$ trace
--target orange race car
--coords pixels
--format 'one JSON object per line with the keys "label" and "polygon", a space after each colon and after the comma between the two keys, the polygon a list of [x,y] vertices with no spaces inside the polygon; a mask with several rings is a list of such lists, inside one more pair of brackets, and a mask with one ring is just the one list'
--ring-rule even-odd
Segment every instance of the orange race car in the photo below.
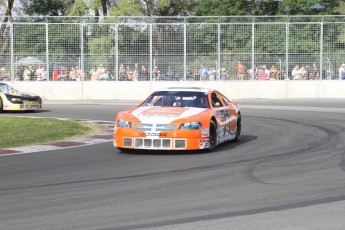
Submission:
{"label": "orange race car", "polygon": [[129,110],[120,112],[115,119],[114,130],[114,146],[123,151],[137,149],[162,150],[193,150],[204,149],[212,151],[218,144],[232,140],[239,141],[241,134],[241,114],[238,105],[216,90],[204,88],[176,88],[171,88],[161,89],[154,92],[143,102],[139,105]]}

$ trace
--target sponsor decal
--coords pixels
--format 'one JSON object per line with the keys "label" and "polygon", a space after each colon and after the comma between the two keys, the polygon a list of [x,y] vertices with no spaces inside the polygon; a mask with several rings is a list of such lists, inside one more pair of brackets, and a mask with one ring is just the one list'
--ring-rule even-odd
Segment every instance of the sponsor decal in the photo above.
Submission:
{"label": "sponsor decal", "polygon": [[35,101],[25,101],[22,103],[27,104],[39,104],[39,102]]}
{"label": "sponsor decal", "polygon": [[202,129],[202,133],[207,133],[208,134],[209,133],[209,129]]}
{"label": "sponsor decal", "polygon": [[150,132],[149,132],[140,132],[139,135],[141,137],[151,137],[149,136],[154,137],[167,137],[167,133]]}
{"label": "sponsor decal", "polygon": [[171,118],[176,118],[180,117],[181,114],[185,112],[188,108],[179,107],[177,108],[168,108],[160,107],[158,108],[150,108],[139,113],[138,116],[138,117],[142,117],[149,118],[155,117],[160,118],[158,117]]}

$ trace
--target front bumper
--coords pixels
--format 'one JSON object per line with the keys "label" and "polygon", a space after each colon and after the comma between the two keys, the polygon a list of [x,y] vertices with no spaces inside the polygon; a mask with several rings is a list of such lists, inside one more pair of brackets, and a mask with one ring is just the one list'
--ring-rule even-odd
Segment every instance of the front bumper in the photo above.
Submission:
{"label": "front bumper", "polygon": [[17,104],[6,102],[3,105],[3,110],[21,111],[30,110],[38,110],[42,109],[42,103],[36,102],[38,103],[24,104]]}
{"label": "front bumper", "polygon": [[202,135],[201,130],[179,130],[175,132],[169,133],[160,133],[156,136],[145,135],[141,132],[137,132],[129,129],[117,129],[114,133],[114,146],[119,148],[136,149],[162,150],[192,150],[207,149],[209,146],[209,139],[208,135]]}

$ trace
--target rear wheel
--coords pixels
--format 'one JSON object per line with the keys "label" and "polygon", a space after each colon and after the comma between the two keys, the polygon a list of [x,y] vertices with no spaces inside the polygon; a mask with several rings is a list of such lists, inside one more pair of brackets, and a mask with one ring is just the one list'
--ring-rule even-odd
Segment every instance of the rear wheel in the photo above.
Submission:
{"label": "rear wheel", "polygon": [[212,119],[210,123],[209,137],[210,141],[210,145],[208,150],[211,151],[213,151],[215,148],[217,144],[217,131],[215,122]]}
{"label": "rear wheel", "polygon": [[237,142],[240,140],[241,134],[241,117],[239,117],[237,121],[237,128],[236,135],[234,141]]}

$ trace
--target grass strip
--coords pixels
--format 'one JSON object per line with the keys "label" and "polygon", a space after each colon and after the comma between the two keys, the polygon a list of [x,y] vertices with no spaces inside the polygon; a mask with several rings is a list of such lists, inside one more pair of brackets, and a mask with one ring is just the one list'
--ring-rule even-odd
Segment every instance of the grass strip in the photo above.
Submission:
{"label": "grass strip", "polygon": [[50,118],[36,118],[12,117],[0,116],[0,148],[16,147],[34,144],[38,144],[47,143],[51,142],[84,135],[88,134],[92,129],[91,125],[83,122],[74,121],[66,120],[61,120]]}

